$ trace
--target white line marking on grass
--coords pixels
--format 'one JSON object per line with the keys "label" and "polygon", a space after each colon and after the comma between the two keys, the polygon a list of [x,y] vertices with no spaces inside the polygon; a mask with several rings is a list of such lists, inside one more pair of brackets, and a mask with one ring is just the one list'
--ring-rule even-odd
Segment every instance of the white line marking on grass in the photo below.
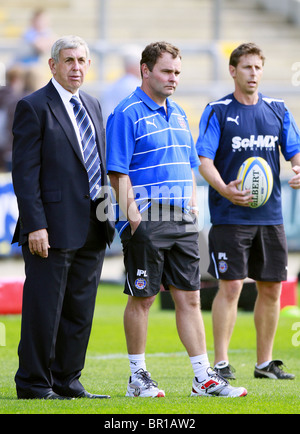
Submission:
{"label": "white line marking on grass", "polygon": [[[123,359],[127,359],[128,355],[127,354],[119,353],[114,353],[116,354],[96,355],[87,355],[87,359],[104,360]],[[178,357],[187,356],[187,352],[173,352],[167,353],[163,352],[159,352],[150,354],[152,353],[147,354],[147,358],[155,358],[162,357],[160,358],[174,357]],[[244,349],[237,349],[235,350],[229,350],[229,353],[246,353],[252,350]],[[211,354],[214,352],[209,350],[208,353]]]}
{"label": "white line marking on grass", "polygon": [[[88,354],[87,358],[92,359],[103,360],[122,359],[126,358],[125,359],[129,358],[127,354],[119,354],[114,354],[101,355],[89,356]],[[184,352],[177,352],[175,353],[159,353],[147,354],[147,358],[150,357],[156,358],[157,357],[172,357],[185,356],[188,354]]]}

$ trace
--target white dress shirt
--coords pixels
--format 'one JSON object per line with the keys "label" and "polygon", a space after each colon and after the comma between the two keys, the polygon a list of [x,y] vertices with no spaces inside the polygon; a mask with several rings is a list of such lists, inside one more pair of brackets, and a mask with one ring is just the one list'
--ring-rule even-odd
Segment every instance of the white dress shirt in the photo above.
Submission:
{"label": "white dress shirt", "polygon": [[[83,156],[83,152],[81,143],[81,139],[79,130],[75,117],[73,109],[73,105],[70,101],[70,99],[74,96],[76,96],[79,100],[82,103],[79,96],[79,91],[78,91],[74,94],[73,94],[65,89],[56,81],[54,77],[53,76],[52,81],[52,82],[54,86],[58,92],[66,109],[69,116],[72,122],[75,132],[77,136],[79,147],[81,151],[81,152]],[[95,132],[94,127],[92,122],[90,118],[93,131],[95,135]]]}

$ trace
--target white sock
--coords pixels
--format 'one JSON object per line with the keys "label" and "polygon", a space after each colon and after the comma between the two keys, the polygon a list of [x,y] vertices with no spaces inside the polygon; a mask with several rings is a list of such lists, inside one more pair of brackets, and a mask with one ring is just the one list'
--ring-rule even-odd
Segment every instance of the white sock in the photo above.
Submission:
{"label": "white sock", "polygon": [[203,354],[198,356],[190,357],[190,361],[191,361],[195,376],[198,380],[200,382],[207,378],[207,370],[210,366],[207,354]]}
{"label": "white sock", "polygon": [[229,365],[229,362],[226,360],[223,360],[219,361],[219,362],[215,364],[214,368],[220,368],[218,369],[226,367]]}
{"label": "white sock", "polygon": [[259,365],[256,364],[256,366],[258,369],[262,369],[266,367],[270,364],[271,360],[269,361],[267,361]]}
{"label": "white sock", "polygon": [[129,362],[130,366],[131,374],[132,375],[140,369],[146,370],[145,355],[145,353],[141,354],[128,354]]}

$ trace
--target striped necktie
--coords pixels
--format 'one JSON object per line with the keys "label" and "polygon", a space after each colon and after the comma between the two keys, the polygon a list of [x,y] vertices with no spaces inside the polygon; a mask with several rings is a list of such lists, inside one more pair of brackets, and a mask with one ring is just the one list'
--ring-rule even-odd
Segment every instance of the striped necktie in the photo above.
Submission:
{"label": "striped necktie", "polygon": [[84,107],[76,96],[73,96],[70,101],[73,105],[73,109],[77,124],[80,132],[81,142],[86,169],[88,174],[89,182],[90,197],[94,202],[101,187],[101,170],[100,166],[101,164],[99,156],[97,149],[95,137],[92,127],[91,122]]}

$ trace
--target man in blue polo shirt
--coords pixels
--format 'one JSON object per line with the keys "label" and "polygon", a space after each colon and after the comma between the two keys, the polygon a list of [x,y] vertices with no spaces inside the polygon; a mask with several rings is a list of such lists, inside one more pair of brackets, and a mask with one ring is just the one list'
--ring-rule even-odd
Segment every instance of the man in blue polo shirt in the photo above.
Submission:
{"label": "man in blue polo shirt", "polygon": [[107,166],[112,186],[115,191],[117,202],[117,225],[123,246],[126,273],[125,292],[129,296],[124,316],[124,323],[131,374],[128,384],[126,396],[155,397],[165,397],[164,393],[146,370],[145,351],[149,310],[160,288],[161,282],[171,293],[175,304],[178,333],[189,355],[195,374],[191,396],[244,396],[248,393],[243,387],[233,388],[210,368],[207,355],[204,328],[200,308],[200,281],[198,235],[196,220],[197,213],[195,183],[193,169],[200,165],[184,111],[169,98],[175,91],[181,70],[181,56],[178,48],[164,42],[149,44],[142,53],[141,66],[142,86],[118,105],[107,121]]}
{"label": "man in blue polo shirt", "polygon": [[[229,63],[229,69],[234,82],[235,92],[207,105],[200,120],[199,136],[196,146],[201,161],[200,172],[210,185],[209,192],[209,202],[212,226],[209,236],[210,263],[209,272],[219,280],[219,290],[214,300],[212,309],[215,351],[215,369],[225,378],[234,379],[233,370],[229,364],[228,349],[236,318],[238,302],[245,278],[249,277],[256,281],[258,294],[255,306],[254,315],[257,337],[257,361],[254,371],[255,378],[293,379],[294,375],[284,372],[281,361],[272,359],[273,344],[279,316],[280,302],[281,282],[287,279],[287,247],[283,224],[280,184],[280,150],[287,161],[291,161],[294,173],[289,185],[295,189],[300,188],[300,133],[291,114],[282,100],[263,96],[258,90],[263,71],[264,57],[261,49],[252,43],[242,44],[232,52]],[[248,191],[240,191],[237,187],[240,182],[236,180],[239,168],[246,159],[255,156],[263,157],[269,164],[273,172],[274,186],[270,198],[264,206],[257,208],[248,207],[253,200]]]}

